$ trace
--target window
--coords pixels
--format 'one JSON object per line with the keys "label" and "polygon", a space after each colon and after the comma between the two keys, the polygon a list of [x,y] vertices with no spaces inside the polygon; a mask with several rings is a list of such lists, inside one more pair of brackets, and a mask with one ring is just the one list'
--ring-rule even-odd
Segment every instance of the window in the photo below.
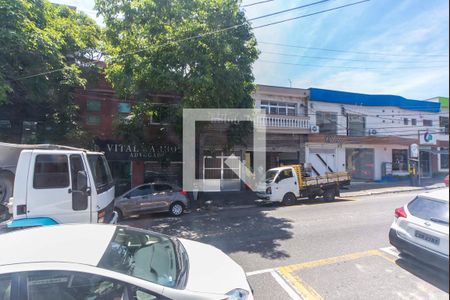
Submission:
{"label": "window", "polygon": [[440,156],[440,169],[443,170],[448,170],[449,168],[449,159],[448,148],[441,148],[440,151],[441,151]]}
{"label": "window", "polygon": [[35,189],[39,189],[62,188],[69,187],[69,174],[68,159],[66,155],[37,155],[35,163],[33,186]]}
{"label": "window", "polygon": [[297,104],[293,103],[289,103],[270,101],[261,101],[261,109],[265,110],[266,114],[281,115],[296,116],[297,114]]}
{"label": "window", "polygon": [[431,120],[423,120],[423,126],[433,126],[433,121]]}
{"label": "window", "polygon": [[92,115],[88,115],[86,119],[86,124],[89,125],[97,125],[101,124],[101,117],[99,116]]}
{"label": "window", "polygon": [[325,112],[317,111],[316,116],[316,125],[319,126],[320,130],[321,133],[330,134],[337,134],[337,113],[329,112]]}
{"label": "window", "polygon": [[444,128],[444,133],[448,135],[449,133],[449,117],[440,117],[439,120],[440,125],[438,125],[442,128]]}
{"label": "window", "polygon": [[0,275],[0,300],[8,300],[13,299],[11,296],[12,292],[12,288],[13,282],[12,277],[9,275]]}
{"label": "window", "polygon": [[114,271],[162,285],[167,287],[183,289],[186,284],[188,269],[188,261],[187,255],[181,243],[175,239],[172,240],[165,236],[136,229],[121,227],[117,227],[116,231],[113,238],[99,263],[98,267]]}
{"label": "window", "polygon": [[350,113],[347,117],[348,123],[348,136],[363,136],[365,135],[366,127],[366,120],[365,116],[357,115],[350,115]]}
{"label": "window", "polygon": [[142,289],[122,282],[97,275],[77,272],[59,271],[40,271],[38,272],[32,272],[28,273],[26,284],[26,291],[28,296],[28,300],[43,299],[55,299],[55,295],[62,300],[100,300],[107,299],[115,300],[123,299],[132,300],[130,299],[144,300],[165,299],[163,297]]}
{"label": "window", "polygon": [[404,149],[406,150],[393,149],[392,152],[392,170],[395,171],[407,172],[408,170],[408,150]]}
{"label": "window", "polygon": [[131,104],[126,102],[122,102],[118,103],[118,112],[121,113],[130,113],[131,111]]}
{"label": "window", "polygon": [[409,119],[408,118],[404,118],[404,125],[409,125]]}
{"label": "window", "polygon": [[155,184],[154,187],[154,191],[158,193],[165,192],[169,192],[173,190],[173,189],[170,185],[162,184]]}
{"label": "window", "polygon": [[100,112],[101,110],[101,102],[98,100],[88,99],[86,104],[87,106],[87,111],[90,112]]}
{"label": "window", "polygon": [[413,126],[417,126],[417,119],[411,119],[411,123]]}
{"label": "window", "polygon": [[77,154],[73,155],[70,155],[70,169],[72,185],[72,209],[75,211],[82,211],[88,209],[88,204],[87,197],[86,193],[80,191],[81,187],[80,186],[81,183],[78,182],[78,172],[85,170],[81,156],[82,155]]}
{"label": "window", "polygon": [[284,170],[280,171],[279,175],[278,176],[278,181],[281,181],[285,179],[292,178],[293,176],[293,174],[291,170],[289,169]]}
{"label": "window", "polygon": [[449,202],[442,202],[418,196],[418,197],[408,204],[408,209],[411,214],[416,217],[426,220],[438,220],[448,224],[449,220]]}
{"label": "window", "polygon": [[10,120],[0,120],[0,129],[7,129],[11,128],[11,124]]}
{"label": "window", "polygon": [[148,195],[152,193],[152,189],[151,185],[145,185],[138,187],[130,192],[129,195],[131,197],[138,197]]}
{"label": "window", "polygon": [[97,193],[101,193],[109,189],[113,185],[113,181],[111,173],[107,162],[104,156],[95,154],[88,154],[88,160],[96,187]]}

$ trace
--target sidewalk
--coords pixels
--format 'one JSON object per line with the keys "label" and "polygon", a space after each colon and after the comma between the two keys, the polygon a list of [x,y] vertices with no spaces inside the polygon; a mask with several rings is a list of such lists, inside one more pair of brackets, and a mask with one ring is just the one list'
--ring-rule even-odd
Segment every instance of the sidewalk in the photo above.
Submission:
{"label": "sidewalk", "polygon": [[[385,194],[402,192],[431,190],[445,187],[445,185],[442,178],[435,178],[433,179],[427,179],[422,181],[422,185],[418,187],[411,186],[409,181],[399,182],[382,183],[378,182],[354,182],[345,190],[341,190],[341,198],[346,198]],[[192,210],[210,209],[215,210],[231,209],[246,208],[256,206],[255,200],[258,199],[255,193],[251,191],[241,191],[239,192],[218,192],[200,193],[197,201],[192,201]]]}

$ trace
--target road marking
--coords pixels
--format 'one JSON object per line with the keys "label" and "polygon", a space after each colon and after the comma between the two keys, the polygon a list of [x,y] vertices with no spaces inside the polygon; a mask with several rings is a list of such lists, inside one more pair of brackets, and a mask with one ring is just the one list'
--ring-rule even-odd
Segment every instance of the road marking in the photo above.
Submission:
{"label": "road marking", "polygon": [[264,270],[260,270],[249,272],[247,272],[246,275],[248,277],[257,275],[267,273],[274,271],[274,269],[262,269]]}
{"label": "road marking", "polygon": [[307,300],[319,300],[323,299],[314,289],[301,279],[298,275],[294,276],[286,267],[282,267],[278,269],[278,271],[283,277],[295,290],[301,297],[302,299]]}
{"label": "road marking", "polygon": [[270,273],[272,276],[283,289],[291,298],[293,300],[297,300],[308,299],[310,298],[301,298],[289,284],[274,270],[273,269]]}
{"label": "road marking", "polygon": [[304,269],[322,266],[343,262],[354,260],[365,257],[374,256],[379,256],[381,251],[375,250],[368,250],[368,251],[349,254],[335,257],[327,258],[314,261],[306,262],[298,264],[295,264],[284,267],[290,272],[296,271]]}
{"label": "road marking", "polygon": [[382,248],[378,249],[397,258],[400,258],[399,253],[395,247],[391,246],[389,247]]}

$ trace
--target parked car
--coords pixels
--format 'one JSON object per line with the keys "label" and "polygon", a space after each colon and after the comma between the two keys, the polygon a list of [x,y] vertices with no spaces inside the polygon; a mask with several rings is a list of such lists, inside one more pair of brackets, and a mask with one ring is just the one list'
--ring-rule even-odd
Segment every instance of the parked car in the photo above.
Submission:
{"label": "parked car", "polygon": [[81,224],[77,225],[60,225],[28,229],[0,235],[0,248],[2,253],[14,255],[0,255],[0,299],[55,299],[74,300],[101,299],[142,300],[166,299],[198,300],[207,299],[252,300],[253,296],[243,269],[229,257],[219,250],[212,246],[188,240],[179,239],[148,231],[129,227],[108,225]]}
{"label": "parked car", "polygon": [[138,186],[120,196],[115,199],[115,209],[120,219],[133,215],[152,212],[169,212],[174,216],[179,216],[183,214],[188,205],[187,193],[180,188],[172,184],[166,183],[151,183]]}
{"label": "parked car", "polygon": [[408,204],[395,210],[395,219],[391,227],[389,234],[390,243],[398,249],[402,253],[408,254],[426,263],[448,271],[449,265],[449,188],[419,195]]}
{"label": "parked car", "polygon": [[448,175],[444,178],[444,182],[447,187],[449,187],[449,175]]}

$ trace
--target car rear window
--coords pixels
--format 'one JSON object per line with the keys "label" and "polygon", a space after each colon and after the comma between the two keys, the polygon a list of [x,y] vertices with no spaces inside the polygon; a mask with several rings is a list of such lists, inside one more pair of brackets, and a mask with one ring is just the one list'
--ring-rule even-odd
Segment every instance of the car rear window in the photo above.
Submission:
{"label": "car rear window", "polygon": [[427,220],[436,221],[442,223],[447,223],[448,225],[449,219],[449,202],[443,202],[423,197],[416,197],[413,201],[408,204],[408,209],[411,214],[416,217]]}

